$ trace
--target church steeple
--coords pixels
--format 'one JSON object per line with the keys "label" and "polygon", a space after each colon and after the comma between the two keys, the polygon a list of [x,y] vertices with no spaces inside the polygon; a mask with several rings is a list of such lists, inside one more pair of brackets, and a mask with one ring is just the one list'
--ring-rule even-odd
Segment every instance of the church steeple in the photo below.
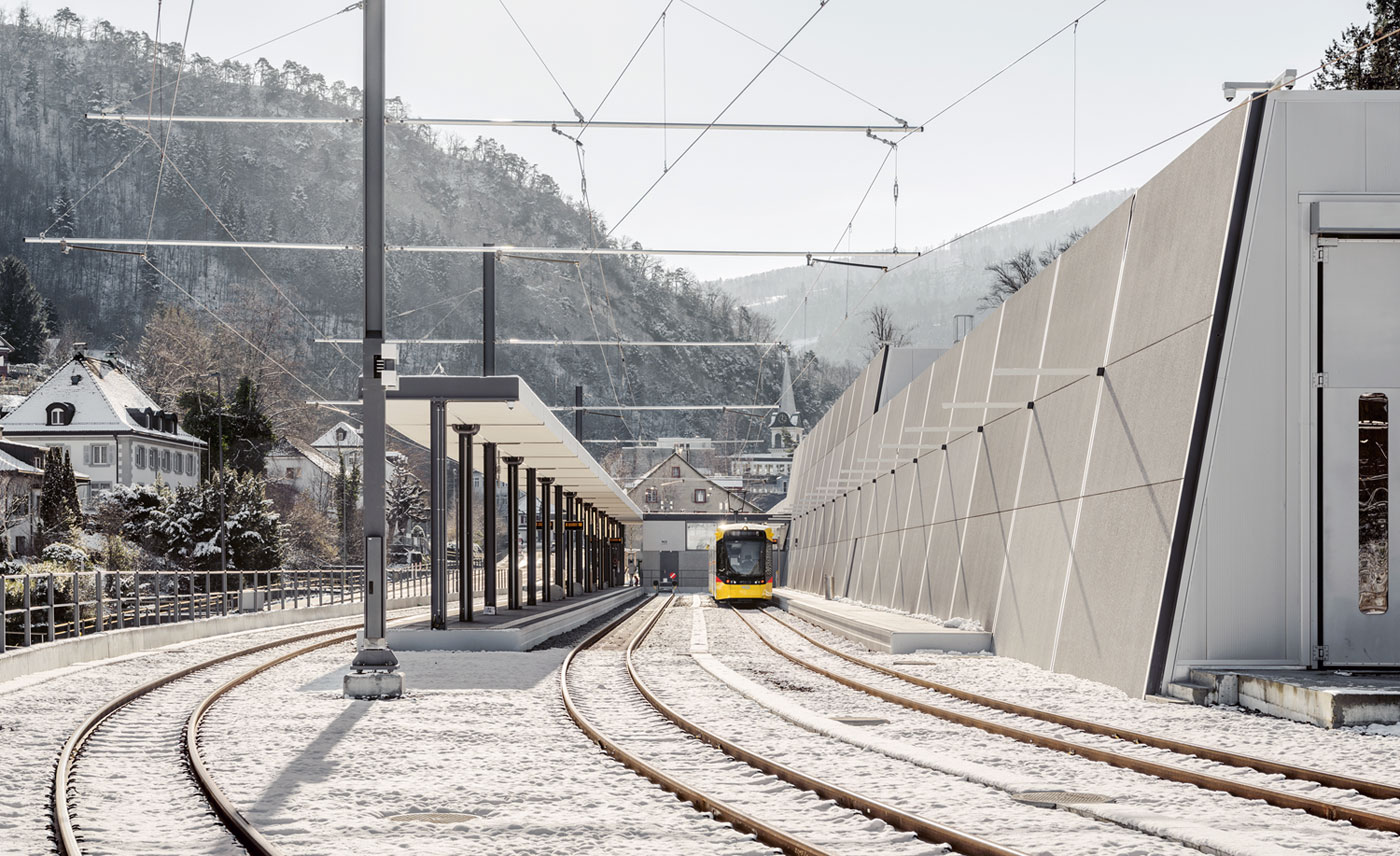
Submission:
{"label": "church steeple", "polygon": [[770,449],[776,451],[790,451],[800,441],[803,431],[798,425],[798,412],[792,382],[792,376],[788,351],[785,346],[782,351],[783,369],[782,389],[780,394],[779,407],[770,420]]}

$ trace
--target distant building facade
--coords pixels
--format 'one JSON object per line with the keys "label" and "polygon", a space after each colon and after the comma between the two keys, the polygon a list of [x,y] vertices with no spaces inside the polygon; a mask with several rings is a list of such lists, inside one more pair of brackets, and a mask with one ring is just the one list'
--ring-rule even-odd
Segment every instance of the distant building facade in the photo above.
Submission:
{"label": "distant building facade", "polygon": [[[122,371],[113,360],[92,358],[79,350],[0,420],[6,438],[67,449],[75,468],[89,475],[91,495],[118,485],[149,484],[160,479],[171,486],[197,486],[207,444],[180,428],[178,414],[162,409]],[[85,502],[89,491],[79,490]]]}

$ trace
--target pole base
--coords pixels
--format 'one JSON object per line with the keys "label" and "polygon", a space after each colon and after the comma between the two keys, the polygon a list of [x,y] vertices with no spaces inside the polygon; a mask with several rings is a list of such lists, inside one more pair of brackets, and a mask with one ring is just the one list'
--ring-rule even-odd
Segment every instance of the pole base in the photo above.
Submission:
{"label": "pole base", "polygon": [[344,675],[343,686],[343,694],[345,698],[360,699],[390,699],[402,697],[405,689],[404,674],[396,671],[392,672],[378,671],[376,672],[354,673]]}

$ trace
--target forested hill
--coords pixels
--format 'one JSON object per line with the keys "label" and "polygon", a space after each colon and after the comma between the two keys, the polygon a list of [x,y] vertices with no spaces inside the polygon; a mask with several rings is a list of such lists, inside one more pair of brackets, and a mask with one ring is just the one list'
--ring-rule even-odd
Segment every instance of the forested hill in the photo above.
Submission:
{"label": "forested hill", "polygon": [[[0,255],[17,254],[27,263],[63,334],[135,354],[144,331],[164,306],[181,304],[198,323],[213,327],[257,306],[271,356],[330,397],[353,395],[359,350],[311,344],[316,336],[357,337],[361,334],[361,266],[358,252],[157,248],[150,267],[140,257],[22,244],[26,235],[181,238],[360,244],[360,125],[124,124],[82,119],[84,111],[279,116],[356,116],[361,92],[298,64],[218,62],[192,54],[181,68],[179,43],[153,45],[148,35],[63,13],[42,21],[23,11],[0,10]],[[581,204],[562,196],[556,182],[490,138],[468,143],[419,127],[389,127],[388,243],[409,245],[493,243],[577,247],[592,244],[594,231]],[[497,265],[499,337],[705,341],[766,338],[768,320],[736,306],[732,298],[652,259],[633,257],[584,262],[580,267],[503,258]],[[778,398],[771,354],[761,367],[755,348],[607,350],[607,367],[598,348],[500,346],[497,371],[520,373],[550,404],[571,404],[574,383],[585,384],[588,402],[637,404],[771,402]],[[476,256],[390,253],[388,274],[388,336],[470,338],[480,331],[480,260]],[[406,372],[470,373],[479,370],[479,347],[416,345],[403,349]],[[800,376],[798,394],[804,413],[822,413],[839,389],[845,373],[818,364]],[[643,433],[726,433],[705,415],[648,414]],[[626,436],[618,419],[592,419],[589,434]],[[405,105],[393,100],[390,114],[404,115]],[[729,432],[749,427],[730,418]]]}

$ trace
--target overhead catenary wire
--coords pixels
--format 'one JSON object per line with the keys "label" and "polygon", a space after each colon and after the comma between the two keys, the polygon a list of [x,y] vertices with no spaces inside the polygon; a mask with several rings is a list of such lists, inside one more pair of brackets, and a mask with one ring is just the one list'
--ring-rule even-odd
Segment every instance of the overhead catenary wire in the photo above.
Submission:
{"label": "overhead catenary wire", "polygon": [[584,116],[578,109],[531,39],[507,6],[504,0],[497,0],[500,6],[522,37],[562,95],[580,123],[585,121]]}
{"label": "overhead catenary wire", "polygon": [[[670,166],[674,168],[707,134],[713,124],[717,123],[779,57],[805,30],[826,6],[829,0],[820,0],[817,8],[773,55],[764,64],[739,91],[716,115],[708,127],[702,130],[681,152]],[[667,170],[662,172],[642,194],[611,227],[605,235],[610,238],[671,171]]]}
{"label": "overhead catenary wire", "polygon": [[593,123],[599,113],[655,31],[674,1],[668,0],[657,19],[653,23],[602,98],[589,116],[583,127],[579,132],[580,139]]}
{"label": "overhead catenary wire", "polygon": [[[1241,109],[1273,92],[1286,88],[1292,88],[1297,82],[1313,76],[1322,69],[1349,59],[1353,55],[1400,34],[1400,27],[1396,27],[1355,48],[1290,79],[1280,80],[1271,87],[1251,94],[1243,103],[1226,108],[1097,169],[1085,176],[1082,180],[1089,180],[1137,158],[1219,119],[1236,109]],[[938,251],[946,248],[1074,187],[1077,182],[1072,181],[1020,205],[972,229],[924,251],[920,256],[892,266],[889,271],[880,274],[858,301],[857,306],[890,274]],[[801,377],[815,363],[815,355],[799,371],[797,377]],[[832,330],[837,331],[845,322],[844,317]],[[1092,11],[1107,1],[1102,0],[1088,11]]]}
{"label": "overhead catenary wire", "polygon": [[[582,346],[653,347],[672,347],[676,348],[693,347],[772,347],[783,343],[770,341],[644,341],[620,339],[597,339],[591,340],[498,338],[493,341],[498,345]],[[482,338],[462,338],[416,339],[384,339],[387,344],[414,344],[447,345],[483,344]],[[343,338],[316,338],[315,343],[362,344],[363,339]]]}
{"label": "overhead catenary wire", "polygon": [[[905,127],[909,126],[907,121],[796,60],[785,55],[781,58],[789,64],[832,86]],[[758,46],[775,53],[775,49],[747,33],[687,0],[679,0],[682,4]]]}
{"label": "overhead catenary wire", "polygon": [[[148,223],[147,239],[151,238],[154,226],[154,221],[158,203],[166,160],[166,153],[173,124],[167,120],[164,141],[159,147],[160,154],[159,164]],[[173,117],[177,105],[180,85],[183,75],[188,39],[194,8],[194,0],[190,0],[185,30],[181,43],[181,51],[172,96],[170,112]],[[159,14],[157,28],[159,30]],[[149,133],[149,122],[147,129]]]}

